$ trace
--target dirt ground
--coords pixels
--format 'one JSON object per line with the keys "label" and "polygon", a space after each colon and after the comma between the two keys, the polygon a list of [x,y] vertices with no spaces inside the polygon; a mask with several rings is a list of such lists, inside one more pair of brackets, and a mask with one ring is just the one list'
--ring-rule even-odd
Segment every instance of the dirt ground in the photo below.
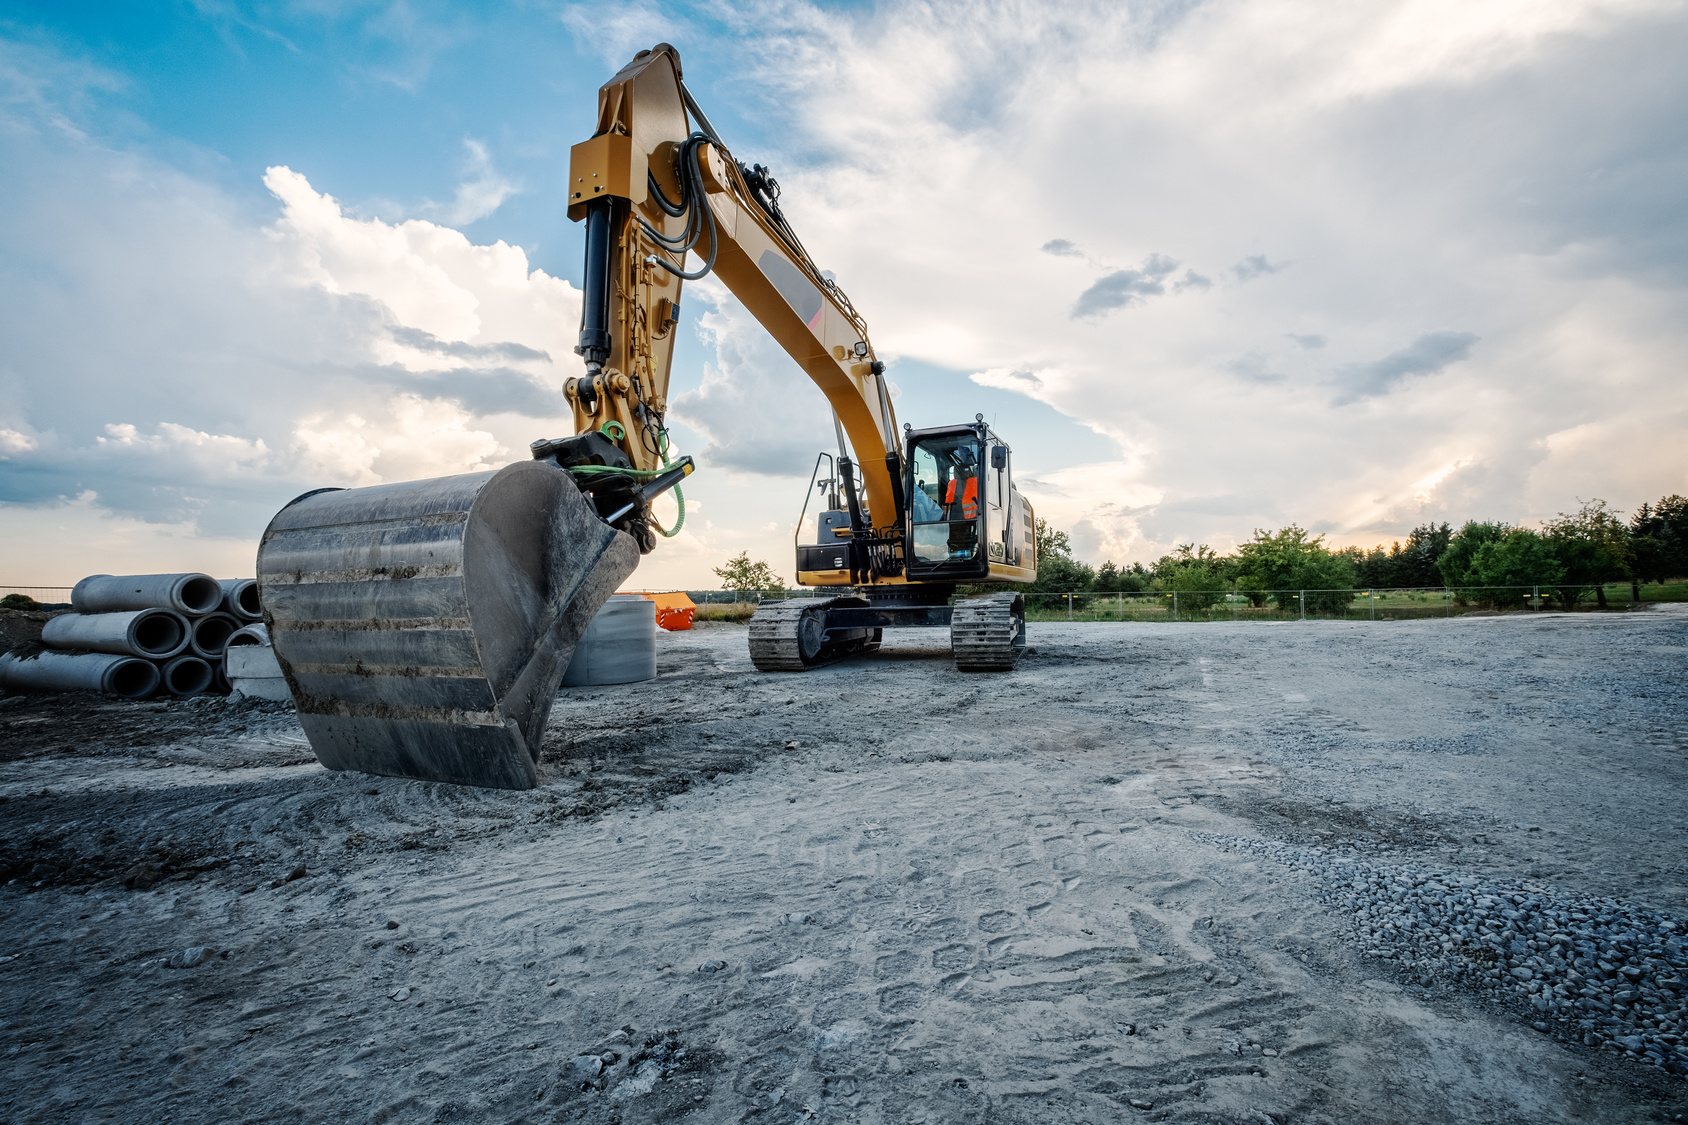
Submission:
{"label": "dirt ground", "polygon": [[21,645],[39,642],[44,624],[55,615],[55,611],[43,610],[19,610],[0,608],[0,654]]}
{"label": "dirt ground", "polygon": [[[1688,615],[1667,607],[1632,614],[1526,615],[1402,623],[1032,625],[1032,651],[1010,676],[956,674],[939,631],[889,633],[884,652],[799,676],[755,675],[741,625],[661,636],[660,677],[642,685],[565,693],[554,713],[539,790],[490,792],[322,770],[286,707],[211,699],[131,704],[78,696],[0,699],[0,1115],[9,1121],[946,1122],[1631,1122],[1688,1120],[1688,1080],[1667,1072],[1680,1038],[1680,928],[1688,879]],[[1564,925],[1630,927],[1590,945],[1567,1003],[1513,981],[1585,939],[1523,925],[1533,905]],[[1493,924],[1455,931],[1409,887],[1497,905]]]}

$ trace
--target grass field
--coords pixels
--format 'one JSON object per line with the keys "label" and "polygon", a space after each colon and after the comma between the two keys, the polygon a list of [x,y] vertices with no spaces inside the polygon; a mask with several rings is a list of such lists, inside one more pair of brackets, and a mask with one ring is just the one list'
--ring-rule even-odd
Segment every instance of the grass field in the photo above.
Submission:
{"label": "grass field", "polygon": [[727,603],[704,603],[695,605],[694,621],[709,621],[743,623],[748,622],[757,607],[757,602],[729,602]]}

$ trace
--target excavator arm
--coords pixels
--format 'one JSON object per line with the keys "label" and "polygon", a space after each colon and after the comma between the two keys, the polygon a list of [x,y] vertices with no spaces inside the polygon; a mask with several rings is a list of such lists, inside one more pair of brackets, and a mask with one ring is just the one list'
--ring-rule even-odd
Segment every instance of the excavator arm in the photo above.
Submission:
{"label": "excavator arm", "polygon": [[[535,443],[534,455],[571,469],[605,456],[601,434],[617,447],[631,469],[652,473],[664,467],[669,376],[683,283],[714,272],[825,394],[857,460],[864,509],[888,529],[903,516],[901,444],[887,386],[864,321],[835,282],[817,268],[779,209],[779,186],[764,169],[738,163],[685,88],[678,52],[663,43],[640,54],[600,89],[597,132],[570,152],[568,215],[586,226],[583,313],[579,347],[587,371],[564,386],[574,412],[576,437]],[[626,525],[646,551],[655,544],[649,515],[636,515]]]}

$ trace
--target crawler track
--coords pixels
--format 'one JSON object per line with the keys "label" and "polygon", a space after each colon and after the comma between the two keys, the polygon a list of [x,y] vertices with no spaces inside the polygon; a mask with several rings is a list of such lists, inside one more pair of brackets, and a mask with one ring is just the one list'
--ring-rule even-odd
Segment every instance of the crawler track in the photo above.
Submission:
{"label": "crawler track", "polygon": [[951,628],[951,638],[956,668],[961,671],[1008,671],[1013,669],[1025,646],[1024,602],[1021,594],[1001,593],[965,599],[954,606]]}
{"label": "crawler track", "polygon": [[867,604],[857,599],[831,598],[791,600],[765,604],[757,610],[750,623],[749,653],[756,668],[765,672],[799,672],[830,663],[845,656],[879,648],[878,630],[853,629],[845,631],[826,629],[826,611],[834,606]]}

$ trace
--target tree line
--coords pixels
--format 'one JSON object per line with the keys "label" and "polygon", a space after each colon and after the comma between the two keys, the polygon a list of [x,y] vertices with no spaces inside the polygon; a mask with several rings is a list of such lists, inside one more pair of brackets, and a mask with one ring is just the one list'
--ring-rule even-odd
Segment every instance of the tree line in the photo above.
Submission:
{"label": "tree line", "polygon": [[1038,519],[1038,580],[1030,589],[1055,592],[1179,592],[1181,603],[1193,611],[1211,607],[1232,592],[1246,596],[1257,607],[1274,600],[1280,609],[1292,609],[1303,590],[1308,611],[1343,612],[1362,589],[1448,587],[1460,604],[1517,605],[1517,587],[1531,587],[1568,609],[1592,596],[1604,608],[1606,584],[1628,581],[1639,600],[1639,585],[1688,576],[1688,499],[1674,494],[1640,508],[1626,521],[1602,500],[1588,501],[1575,513],[1561,514],[1538,530],[1498,521],[1468,521],[1456,531],[1449,522],[1425,524],[1388,547],[1330,549],[1323,538],[1295,525],[1269,532],[1259,529],[1231,554],[1221,555],[1204,545],[1184,544],[1149,565],[1106,562],[1098,569],[1073,558],[1067,534]]}

